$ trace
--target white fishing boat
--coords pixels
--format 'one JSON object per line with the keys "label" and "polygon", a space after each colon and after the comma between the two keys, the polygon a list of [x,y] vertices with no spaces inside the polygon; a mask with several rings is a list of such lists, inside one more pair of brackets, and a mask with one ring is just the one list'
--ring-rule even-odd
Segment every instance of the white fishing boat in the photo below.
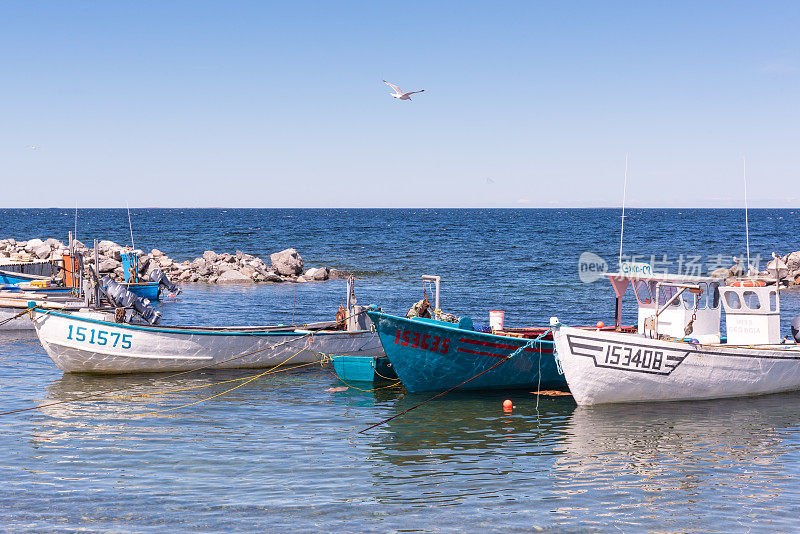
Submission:
{"label": "white fishing boat", "polygon": [[[45,350],[57,366],[66,372],[108,373],[170,372],[203,369],[261,368],[284,364],[311,363],[322,359],[329,354],[344,354],[380,356],[384,354],[379,340],[362,308],[354,305],[351,289],[348,293],[348,315],[343,320],[292,326],[195,327],[136,324],[114,321],[114,315],[90,310],[69,313],[33,308],[31,313],[37,334]],[[346,322],[345,330],[335,329]]]}
{"label": "white fishing boat", "polygon": [[[773,279],[743,279],[724,286],[719,279],[651,274],[648,269],[629,268],[608,276],[617,296],[617,318],[615,331],[594,331],[563,326],[556,317],[551,320],[558,359],[569,387],[577,403],[581,405],[628,402],[694,400],[765,394],[800,389],[800,348],[795,341],[782,340],[780,332],[779,274]],[[629,286],[633,287],[639,305],[636,329],[626,329],[621,326],[621,300]],[[721,305],[725,310],[727,339],[721,339],[720,330]]]}

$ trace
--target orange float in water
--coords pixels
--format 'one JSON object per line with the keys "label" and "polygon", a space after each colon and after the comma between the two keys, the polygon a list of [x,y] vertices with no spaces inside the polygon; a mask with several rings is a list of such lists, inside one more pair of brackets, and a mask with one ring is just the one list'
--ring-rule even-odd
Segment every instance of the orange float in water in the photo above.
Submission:
{"label": "orange float in water", "polygon": [[505,400],[503,403],[503,407],[504,411],[509,412],[512,410],[513,406],[513,404],[511,400]]}
{"label": "orange float in water", "polygon": [[605,326],[603,321],[598,321],[596,324],[597,328],[603,328]]}

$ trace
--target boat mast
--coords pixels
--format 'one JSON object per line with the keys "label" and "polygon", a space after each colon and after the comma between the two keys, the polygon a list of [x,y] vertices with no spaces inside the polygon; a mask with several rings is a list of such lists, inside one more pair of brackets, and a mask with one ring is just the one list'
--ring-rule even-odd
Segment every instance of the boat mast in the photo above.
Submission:
{"label": "boat mast", "polygon": [[127,201],[126,200],[126,204],[129,222],[129,226],[131,241],[131,247],[134,251],[135,249],[134,239],[133,236],[131,218],[129,205]]}
{"label": "boat mast", "polygon": [[747,271],[745,272],[745,276],[749,275],[750,269],[750,260],[749,237],[749,231],[748,208],[747,188],[746,169],[746,160],[744,155],[743,158],[743,167],[744,189],[745,211],[746,240],[747,267]]}
{"label": "boat mast", "polygon": [[[623,192],[621,221],[620,240],[620,244],[618,260],[618,269],[621,273],[621,263],[623,248],[624,225],[625,213],[625,208],[627,188],[628,164],[629,154],[626,152],[625,161],[625,166]],[[622,297],[617,295],[615,305],[615,328],[617,331],[621,330],[621,323],[622,301]]]}

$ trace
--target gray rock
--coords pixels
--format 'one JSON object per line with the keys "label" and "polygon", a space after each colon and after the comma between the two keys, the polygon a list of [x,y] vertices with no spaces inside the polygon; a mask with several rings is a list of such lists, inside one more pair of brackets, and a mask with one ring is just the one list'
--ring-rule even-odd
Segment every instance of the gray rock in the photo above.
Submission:
{"label": "gray rock", "polygon": [[212,284],[217,282],[218,276],[215,276],[215,275],[208,278],[208,283],[210,283]]}
{"label": "gray rock", "polygon": [[263,281],[267,282],[278,283],[285,281],[276,273],[272,272],[267,272],[263,274],[261,274]]}
{"label": "gray rock", "polygon": [[31,253],[40,259],[46,259],[50,257],[52,251],[49,245],[45,244],[42,244],[32,249]]}
{"label": "gray rock", "polygon": [[730,276],[730,270],[727,268],[722,267],[724,268],[720,268],[716,269],[710,273],[711,278],[712,277],[721,278],[726,278]]}
{"label": "gray rock", "polygon": [[215,264],[215,268],[216,272],[221,273],[219,274],[232,270],[236,270],[235,266],[225,262],[223,262]]}
{"label": "gray rock", "polygon": [[329,269],[328,274],[329,279],[345,279],[349,277],[351,273],[337,269]]}
{"label": "gray rock", "polygon": [[153,258],[157,258],[165,255],[164,254],[164,253],[159,250],[154,248],[151,252],[151,256],[155,257]]}
{"label": "gray rock", "polygon": [[27,252],[32,252],[35,248],[39,247],[45,243],[41,239],[35,238],[26,242],[24,249]]}
{"label": "gray rock", "polygon": [[797,274],[800,269],[800,251],[790,253],[783,258],[783,262],[786,264],[788,272],[793,275]]}
{"label": "gray rock", "polygon": [[302,259],[294,248],[290,248],[279,252],[271,254],[270,258],[273,266],[279,274],[286,276],[300,275],[303,271],[303,261]]}
{"label": "gray rock", "polygon": [[112,259],[105,259],[99,263],[99,273],[106,273],[113,272],[117,267],[117,262]]}
{"label": "gray rock", "polygon": [[304,283],[310,281],[305,278],[305,277],[301,275],[302,276],[298,276],[295,281],[299,283]]}
{"label": "gray rock", "polygon": [[256,271],[251,267],[246,266],[244,267],[243,267],[238,271],[242,273],[242,274],[251,278],[256,274]]}
{"label": "gray rock", "polygon": [[59,240],[52,238],[50,238],[46,240],[45,239],[44,244],[48,245],[51,248],[63,248],[64,246]]}
{"label": "gray rock", "polygon": [[236,270],[228,270],[221,274],[216,281],[218,284],[235,283],[251,283],[254,281],[249,277]]}
{"label": "gray rock", "polygon": [[214,251],[208,250],[203,253],[203,258],[207,263],[211,263],[215,262],[218,258],[218,256]]}
{"label": "gray rock", "polygon": [[106,240],[99,241],[97,246],[99,253],[103,254],[107,254],[115,248],[119,248],[118,244],[112,241]]}
{"label": "gray rock", "polygon": [[304,273],[303,277],[309,280],[322,281],[328,279],[328,273],[327,268],[313,268],[309,269]]}

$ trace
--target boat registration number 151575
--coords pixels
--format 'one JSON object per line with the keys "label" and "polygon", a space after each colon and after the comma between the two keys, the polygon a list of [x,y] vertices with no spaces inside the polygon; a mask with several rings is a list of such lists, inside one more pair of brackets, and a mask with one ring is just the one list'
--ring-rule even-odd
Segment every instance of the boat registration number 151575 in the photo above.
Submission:
{"label": "boat registration number 151575", "polygon": [[395,338],[394,343],[402,346],[406,346],[445,354],[449,351],[451,339],[432,335],[398,329]]}
{"label": "boat registration number 151575", "polygon": [[101,346],[120,347],[123,349],[131,349],[132,334],[122,334],[115,332],[109,332],[101,329],[89,328],[81,326],[75,327],[69,324],[68,329],[67,339]]}

